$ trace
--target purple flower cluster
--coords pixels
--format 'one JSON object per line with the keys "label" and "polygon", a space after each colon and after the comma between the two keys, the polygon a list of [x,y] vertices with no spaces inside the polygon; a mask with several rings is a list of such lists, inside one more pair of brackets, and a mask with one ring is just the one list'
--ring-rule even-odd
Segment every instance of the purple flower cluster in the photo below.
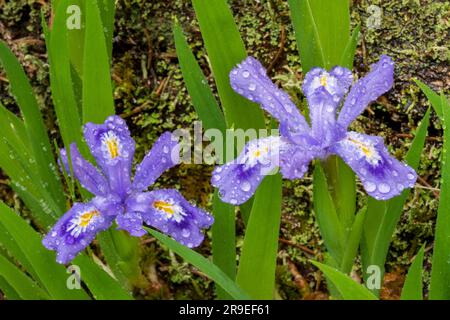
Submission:
{"label": "purple flower cluster", "polygon": [[[156,228],[169,235],[182,244],[191,247],[197,247],[204,239],[201,229],[211,227],[214,218],[206,212],[190,204],[178,191],[171,189],[146,191],[164,171],[178,164],[180,148],[176,138],[169,132],[164,133],[155,143],[153,147],[137,168],[133,181],[131,179],[131,171],[135,148],[135,143],[131,136],[124,120],[117,116],[111,116],[101,125],[89,123],[84,126],[85,139],[98,165],[100,170],[82,157],[75,144],[70,145],[70,156],[74,175],[85,189],[95,196],[88,204],[76,203],[53,227],[43,241],[44,247],[57,252],[57,262],[64,264],[70,262],[78,253],[86,248],[99,232],[108,229],[116,221],[118,228],[128,231],[132,236],[141,236],[146,233],[143,227],[143,223]],[[63,149],[61,155],[64,166],[68,171],[69,163],[67,152]]]}
{"label": "purple flower cluster", "polygon": [[367,105],[389,90],[393,84],[394,63],[389,57],[383,55],[366,76],[353,83],[353,76],[350,70],[337,66],[328,71],[320,68],[314,68],[307,73],[303,85],[303,90],[309,106],[310,126],[286,93],[277,88],[266,75],[266,71],[256,59],[249,57],[230,72],[231,86],[236,92],[250,100],[255,102],[280,122],[280,137],[271,137],[250,141],[237,159],[215,169],[212,178],[212,184],[218,188],[222,199],[227,202],[236,205],[244,203],[252,196],[265,175],[279,165],[283,177],[289,179],[302,178],[308,168],[309,163],[314,159],[325,159],[331,155],[338,155],[350,166],[360,179],[367,193],[376,199],[383,200],[389,199],[401,193],[404,189],[413,187],[417,177],[413,169],[390,155],[381,137],[368,135],[347,130],[354,119],[363,112]]}

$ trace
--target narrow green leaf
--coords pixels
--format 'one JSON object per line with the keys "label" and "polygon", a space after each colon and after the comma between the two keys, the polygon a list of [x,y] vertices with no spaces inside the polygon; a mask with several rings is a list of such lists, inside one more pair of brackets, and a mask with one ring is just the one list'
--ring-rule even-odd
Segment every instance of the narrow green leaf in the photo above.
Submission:
{"label": "narrow green leaf", "polygon": [[41,289],[34,281],[25,275],[25,274],[9,261],[0,254],[0,277],[3,277],[8,283],[22,299],[27,300],[50,299],[46,292]]}
{"label": "narrow green leaf", "polygon": [[346,47],[350,37],[350,25],[349,0],[288,0],[291,16],[294,28],[302,66],[303,72],[307,72],[312,68],[318,66],[328,69],[341,63],[343,53],[346,52]]}
{"label": "narrow green leaf", "polygon": [[450,147],[450,105],[448,99],[442,94],[440,95],[443,119],[444,137],[443,154],[441,168],[441,183],[439,204],[435,230],[435,236],[433,252],[432,267],[429,298],[435,300],[450,300],[450,208],[450,157],[449,153]]}
{"label": "narrow green leaf", "polygon": [[362,209],[356,216],[352,227],[347,238],[346,245],[341,265],[340,270],[345,273],[350,273],[355,259],[358,252],[358,249],[362,234],[365,217],[366,211]]}
{"label": "narrow green leaf", "polygon": [[[70,144],[75,142],[81,149],[84,145],[81,135],[81,119],[78,105],[76,99],[72,74],[72,66],[70,58],[76,49],[70,47],[70,35],[78,31],[67,29],[67,8],[73,1],[65,0],[61,0],[54,15],[53,24],[51,34],[52,42],[48,39],[50,35],[46,32],[46,41],[50,67],[50,82],[53,101],[61,135],[65,146],[69,146]],[[76,41],[77,45],[83,41]]]}
{"label": "narrow green leaf", "polygon": [[351,36],[345,48],[340,61],[339,65],[346,67],[351,70],[353,66],[353,62],[355,55],[358,42],[360,33],[360,25],[358,25],[353,31]]}
{"label": "narrow green leaf", "polygon": [[321,166],[318,162],[315,167],[314,174],[313,198],[315,212],[320,231],[328,251],[337,263],[341,263],[344,251],[344,242],[345,238],[344,231],[340,222],[332,199],[328,191],[328,187],[325,175]]}
{"label": "narrow green leaf", "polygon": [[252,209],[246,230],[237,276],[237,283],[255,299],[272,299],[274,294],[275,280],[276,257],[278,250],[278,241],[281,212],[281,176],[278,174],[266,176],[256,192]]}
{"label": "narrow green leaf", "polygon": [[422,270],[424,254],[424,246],[422,246],[415,258],[408,271],[402,291],[401,296],[401,300],[423,300],[423,289]]}
{"label": "narrow green leaf", "polygon": [[255,104],[235,93],[231,87],[229,81],[229,72],[240,62],[247,56],[244,45],[226,0],[192,0],[194,8],[199,24],[219,94],[227,123],[229,127],[240,128],[244,129],[253,128],[257,129],[264,128],[264,118],[261,109]]}
{"label": "narrow green leaf", "polygon": [[114,279],[103,270],[100,267],[84,254],[82,254],[75,259],[73,263],[79,266],[81,274],[80,273],[81,280],[85,283],[96,300],[128,300],[132,299],[131,293],[124,289],[118,281]]}
{"label": "narrow green leaf", "polygon": [[351,278],[345,274],[336,269],[321,263],[315,261],[311,261],[314,265],[320,269],[333,283],[337,289],[340,293],[344,300],[377,300],[377,297],[374,295],[366,288],[362,285],[356,282]]}
{"label": "narrow green leaf", "polygon": [[443,112],[441,103],[441,99],[440,95],[436,93],[429,87],[418,79],[414,79],[415,82],[420,88],[426,96],[429,101],[434,109],[434,110],[441,120],[442,118],[443,120]]}
{"label": "narrow green leaf", "polygon": [[99,8],[96,1],[86,1],[85,5],[86,17],[85,43],[84,47],[83,90],[83,102],[82,106],[83,114],[83,123],[89,122],[100,123],[104,122],[106,117],[115,114],[108,52]]}
{"label": "narrow green leaf", "polygon": [[[222,270],[230,279],[235,280],[236,274],[236,259],[235,228],[235,210],[234,206],[225,203],[221,201],[218,195],[217,189],[214,193],[213,204],[213,209],[215,221],[212,227],[212,233],[213,237],[212,242],[213,260],[214,264],[221,268]],[[220,299],[228,299],[231,297],[223,291],[219,289],[216,296]]]}
{"label": "narrow green leaf", "polygon": [[22,298],[20,296],[10,284],[1,276],[0,277],[0,289],[3,293],[7,300],[21,300]]}
{"label": "narrow green leaf", "polygon": [[58,204],[61,214],[65,207],[65,200],[62,186],[58,176],[57,167],[51,151],[51,147],[37,101],[33,93],[33,90],[19,62],[3,41],[0,41],[0,63],[3,67],[9,80],[11,92],[20,108],[24,121],[26,131],[31,148],[30,152],[35,156],[33,158],[36,162],[36,166],[42,181],[42,186],[52,195],[54,200]]}
{"label": "narrow green leaf", "polygon": [[146,229],[149,233],[188,262],[193,265],[224,289],[231,296],[235,299],[242,300],[248,300],[249,296],[239,287],[219,268],[213,264],[213,263],[196,252],[180,244],[174,240],[155,230],[147,228]]}
{"label": "narrow green leaf", "polygon": [[179,25],[176,23],[173,30],[177,54],[185,83],[195,109],[199,118],[202,122],[204,129],[219,129],[224,135],[226,128],[226,123],[224,117],[203,73],[200,68],[187,42]]}

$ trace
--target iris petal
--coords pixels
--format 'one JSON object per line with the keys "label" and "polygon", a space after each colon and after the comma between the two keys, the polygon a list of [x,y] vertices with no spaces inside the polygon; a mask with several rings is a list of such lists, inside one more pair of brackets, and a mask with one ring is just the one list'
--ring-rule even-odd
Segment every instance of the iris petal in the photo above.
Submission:
{"label": "iris petal", "polygon": [[[139,214],[144,222],[149,225],[158,229],[164,233],[169,235],[182,244],[191,248],[199,246],[204,238],[202,229],[210,227],[214,221],[213,217],[203,210],[190,204],[179,192],[173,189],[164,189],[143,193],[137,193],[130,196],[127,202],[127,212],[134,212]],[[128,229],[139,229],[137,218]]]}
{"label": "iris petal", "polygon": [[349,93],[338,117],[338,124],[346,129],[354,119],[362,113],[368,105],[370,103],[386,92],[392,87],[393,83],[394,64],[390,57],[383,55],[377,63],[371,66],[371,71],[367,75],[356,82],[352,87]]}
{"label": "iris petal", "polygon": [[125,197],[131,186],[131,169],[135,148],[135,142],[131,137],[127,126],[124,120],[117,116],[111,116],[106,120],[104,124],[99,124],[87,123],[84,128],[84,133],[86,141],[97,163],[100,167],[105,175],[108,179],[111,191],[123,197]]}
{"label": "iris petal", "polygon": [[367,193],[376,199],[381,200],[386,200],[398,195],[406,188],[412,188],[417,178],[417,175],[414,169],[392,157],[385,146],[382,138],[375,136],[371,136],[353,132],[348,132],[346,137],[332,147],[332,152],[337,154],[350,166],[360,179]]}
{"label": "iris petal", "polygon": [[273,173],[274,169],[278,167],[280,163],[280,153],[287,143],[286,141],[279,137],[267,137],[269,138],[257,139],[249,142],[244,148],[238,158],[224,165],[217,167],[213,172],[211,184],[219,189],[219,195],[223,201],[234,205],[238,205],[243,203],[250,199],[265,176]]}
{"label": "iris petal", "polygon": [[248,57],[230,72],[230,82],[232,87],[236,92],[250,100],[260,104],[262,108],[270,114],[286,127],[286,132],[293,135],[302,134],[308,134],[310,129],[305,119],[286,93],[278,88],[270,79],[267,75],[265,70],[261,63],[252,57]]}
{"label": "iris petal", "polygon": [[57,252],[57,262],[63,264],[70,262],[75,256],[89,245],[99,232],[104,230],[111,226],[113,218],[104,214],[91,202],[86,204],[75,203],[69,211],[63,215],[46,236],[43,240],[43,244],[46,248]]}
{"label": "iris petal", "polygon": [[133,188],[138,191],[142,191],[155,182],[163,172],[178,164],[180,160],[180,147],[175,136],[169,132],[164,132],[154,144],[152,148],[144,158],[140,165],[138,165],[133,183]]}
{"label": "iris petal", "polygon": [[[77,144],[71,144],[70,149],[71,150],[70,154],[72,161],[72,166],[73,172],[75,176],[79,181],[83,188],[84,188],[93,194],[99,196],[103,196],[109,193],[110,191],[108,183],[104,176],[100,173],[96,167],[94,166],[81,155],[76,145]],[[64,165],[67,173],[70,173],[70,169],[69,169],[67,153],[63,148],[61,151],[61,158]]]}

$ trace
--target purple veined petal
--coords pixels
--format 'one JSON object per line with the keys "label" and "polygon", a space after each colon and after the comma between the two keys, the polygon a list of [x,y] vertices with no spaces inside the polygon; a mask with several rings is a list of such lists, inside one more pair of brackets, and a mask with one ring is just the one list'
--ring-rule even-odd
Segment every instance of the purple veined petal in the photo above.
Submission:
{"label": "purple veined petal", "polygon": [[86,141],[93,155],[104,174],[108,179],[111,191],[123,197],[130,191],[131,185],[131,169],[135,148],[135,143],[131,136],[125,121],[118,116],[111,116],[102,124],[87,123],[84,128],[84,133]]}
{"label": "purple veined petal", "polygon": [[290,129],[288,132],[294,131],[298,134],[305,134],[309,133],[309,127],[305,119],[286,93],[278,88],[270,79],[267,75],[266,71],[259,61],[252,57],[248,57],[230,72],[230,82],[231,86],[236,92],[250,100],[260,104],[262,108],[269,113],[281,123],[285,123]]}
{"label": "purple veined petal", "polygon": [[302,87],[304,93],[310,105],[312,104],[311,99],[320,90],[322,94],[331,96],[331,100],[337,107],[346,93],[353,80],[353,76],[350,70],[340,66],[336,66],[329,72],[321,68],[312,68],[306,75]]}
{"label": "purple veined petal", "polygon": [[141,213],[137,212],[126,212],[126,213],[118,215],[116,218],[116,222],[119,230],[123,230],[127,231],[130,235],[138,237],[145,235],[147,233],[143,228],[143,219]]}
{"label": "purple veined petal", "polygon": [[[99,196],[103,196],[109,193],[110,191],[108,183],[104,176],[98,171],[98,169],[89,162],[83,158],[74,142],[70,147],[70,154],[72,162],[72,169],[75,176],[79,181],[83,188],[84,188],[93,194]],[[66,171],[70,174],[70,170],[68,164],[68,160],[66,150],[61,151],[61,159],[65,166]]]}
{"label": "purple veined petal", "polygon": [[304,174],[307,172],[310,162],[314,159],[322,156],[322,149],[315,146],[306,146],[300,145],[290,144],[283,148],[280,152],[280,167],[283,178],[290,179],[290,180],[303,178]]}
{"label": "purple veined petal", "polygon": [[[144,222],[170,236],[180,243],[191,248],[199,246],[204,238],[202,229],[209,228],[215,220],[210,214],[188,202],[179,192],[173,189],[163,189],[144,193],[136,193],[130,196],[127,202],[127,212],[133,212],[140,213]],[[137,228],[134,222],[132,228]]]}
{"label": "purple veined petal", "polygon": [[239,205],[250,199],[265,176],[273,173],[280,163],[280,151],[286,143],[284,139],[279,137],[267,137],[269,138],[257,139],[249,142],[244,148],[238,158],[221,166],[216,167],[212,175],[211,184],[215,187],[219,189],[219,195],[222,201],[235,205]]}
{"label": "purple veined petal", "polygon": [[177,139],[171,132],[164,132],[154,144],[152,148],[144,158],[140,165],[137,166],[135,177],[133,183],[133,190],[142,191],[146,189],[155,182],[157,178],[159,178],[162,173],[180,163],[180,147]]}
{"label": "purple veined petal", "polygon": [[346,137],[332,147],[331,152],[338,154],[353,170],[359,177],[367,193],[371,196],[378,200],[386,200],[398,195],[406,188],[412,188],[417,178],[416,172],[410,167],[391,156],[380,137],[366,135],[354,132],[348,132]]}
{"label": "purple veined petal", "polygon": [[386,92],[392,87],[393,83],[394,63],[391,58],[385,55],[382,55],[379,61],[371,66],[371,70],[367,75],[356,82],[352,87],[349,93],[338,117],[338,124],[346,130],[352,121],[365,110],[369,103],[373,101]]}
{"label": "purple veined petal", "polygon": [[324,87],[320,87],[315,89],[314,93],[309,96],[309,105],[312,133],[312,137],[316,139],[321,146],[326,147],[332,143],[339,140],[343,137],[344,132],[340,127],[336,125],[336,111],[338,104],[334,101],[332,96],[328,93]]}
{"label": "purple veined petal", "polygon": [[43,244],[47,249],[56,251],[57,255],[56,261],[62,264],[66,264],[73,260],[77,254],[86,248],[94,239],[99,232],[108,229],[112,223],[113,218],[105,215],[101,212],[91,203],[84,204],[80,203],[75,203],[71,209],[60,218],[60,219],[43,239]]}

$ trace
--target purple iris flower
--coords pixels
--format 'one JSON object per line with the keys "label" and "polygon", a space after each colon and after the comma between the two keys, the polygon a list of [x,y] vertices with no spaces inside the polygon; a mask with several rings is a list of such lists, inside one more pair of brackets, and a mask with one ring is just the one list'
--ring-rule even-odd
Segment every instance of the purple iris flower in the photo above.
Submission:
{"label": "purple iris flower", "polygon": [[[77,203],[57,222],[43,240],[44,247],[57,251],[57,262],[64,264],[70,262],[78,253],[86,248],[99,232],[109,228],[115,219],[119,229],[127,230],[132,236],[141,236],[146,233],[143,227],[144,223],[156,228],[169,235],[182,244],[191,247],[197,247],[204,239],[201,229],[210,227],[213,222],[213,216],[189,203],[178,191],[170,189],[146,191],[164,171],[178,164],[180,159],[180,147],[176,138],[169,132],[162,134],[137,168],[133,181],[131,181],[131,173],[135,144],[124,120],[117,116],[111,116],[101,125],[87,123],[84,128],[85,139],[98,165],[100,170],[83,158],[75,144],[69,146],[73,172],[83,187],[95,196],[91,201],[85,204]],[[67,170],[69,164],[66,150],[61,150],[62,162]]]}
{"label": "purple iris flower", "polygon": [[350,123],[363,112],[367,105],[389,90],[393,84],[394,62],[387,56],[383,55],[378,62],[371,66],[371,71],[353,84],[352,72],[344,67],[336,66],[329,71],[319,68],[314,68],[307,73],[303,85],[303,90],[309,105],[310,126],[287,94],[276,87],[266,75],[266,71],[256,59],[249,57],[230,72],[231,86],[236,92],[259,105],[280,122],[280,136],[250,141],[237,159],[218,167],[213,171],[212,184],[219,189],[219,193],[224,201],[233,204],[242,204],[252,196],[259,184],[270,169],[279,166],[283,177],[289,179],[302,178],[308,168],[309,163],[314,159],[324,160],[331,155],[338,155],[351,167],[361,181],[367,193],[376,199],[385,200],[400,194],[404,189],[413,187],[417,177],[416,172],[410,167],[391,156],[385,146],[381,137],[368,135],[348,130]]}

